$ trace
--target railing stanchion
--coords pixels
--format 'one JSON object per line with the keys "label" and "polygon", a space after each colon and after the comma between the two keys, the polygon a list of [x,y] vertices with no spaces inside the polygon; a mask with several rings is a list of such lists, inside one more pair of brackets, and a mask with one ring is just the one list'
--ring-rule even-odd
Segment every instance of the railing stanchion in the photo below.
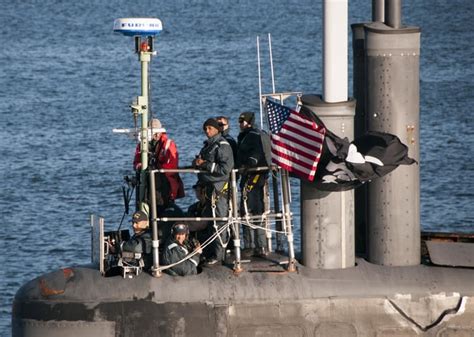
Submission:
{"label": "railing stanchion", "polygon": [[152,170],[149,172],[150,188],[150,194],[151,206],[150,204],[151,214],[152,236],[152,245],[153,261],[153,265],[151,269],[151,273],[153,277],[161,277],[161,272],[159,269],[159,243],[158,232],[157,219],[156,196],[155,175],[156,171]]}
{"label": "railing stanchion", "polygon": [[236,170],[233,169],[231,172],[231,176],[232,208],[232,229],[234,233],[234,241],[233,239],[235,255],[234,269],[233,267],[234,273],[240,273],[242,270],[241,261],[240,238],[240,224],[238,219],[239,215],[238,210],[238,202],[237,200],[238,196],[237,191],[236,174]]}
{"label": "railing stanchion", "polygon": [[[279,185],[277,177],[278,173],[278,167],[277,166],[275,170],[271,169],[272,183],[273,192],[274,206],[274,213],[280,213]],[[276,238],[276,253],[280,253],[284,251],[283,242],[283,236],[281,232],[283,232],[283,219],[279,219],[281,220],[275,222],[275,227],[277,231]]]}
{"label": "railing stanchion", "polygon": [[289,181],[288,172],[285,170],[281,170],[282,186],[283,210],[283,219],[285,219],[286,225],[286,230],[288,242],[288,254],[289,256],[288,271],[292,272],[296,271],[294,247],[291,216],[290,206],[289,199],[290,201],[289,186]]}

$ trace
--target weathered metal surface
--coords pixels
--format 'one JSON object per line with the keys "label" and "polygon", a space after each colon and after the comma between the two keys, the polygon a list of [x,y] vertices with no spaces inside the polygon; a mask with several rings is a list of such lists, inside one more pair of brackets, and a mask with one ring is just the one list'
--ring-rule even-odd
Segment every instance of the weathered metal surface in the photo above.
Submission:
{"label": "weathered metal surface", "polygon": [[[131,279],[116,277],[103,278],[97,270],[81,267],[73,268],[73,276],[65,283],[64,272],[60,270],[40,277],[52,285],[64,285],[64,293],[44,298],[38,286],[40,278],[31,281],[21,288],[15,298],[13,309],[13,337],[39,336],[34,329],[25,329],[25,324],[40,321],[49,322],[54,326],[55,322],[94,322],[115,325],[115,336],[342,336],[462,336],[473,332],[471,323],[474,319],[473,286],[474,270],[423,266],[403,267],[387,267],[374,265],[359,259],[356,267],[336,270],[316,270],[299,266],[296,273],[278,272],[278,260],[265,261],[260,259],[243,265],[245,271],[236,276],[231,267],[221,266],[206,268],[198,275],[186,277],[172,277],[166,274],[157,279],[145,273]],[[62,336],[77,336],[76,331]]]}
{"label": "weathered metal surface", "polygon": [[[365,53],[366,115],[367,129],[371,131],[387,132],[398,136],[403,143],[408,146],[409,156],[419,162],[419,75],[420,31],[412,27],[393,29],[378,22],[365,25]],[[367,200],[369,241],[368,258],[373,263],[392,266],[405,266],[420,264],[420,188],[419,165],[402,166],[387,175],[368,184]]]}
{"label": "weathered metal surface", "polygon": [[17,331],[20,335],[32,337],[78,337],[90,336],[111,337],[115,337],[115,322],[103,321],[94,322],[78,321],[55,321],[57,320],[48,321],[34,320],[26,319],[15,321],[14,331]]}
{"label": "weathered metal surface", "polygon": [[[334,193],[330,193],[318,190],[310,184],[301,183],[301,235],[302,263],[306,266],[313,268],[333,269],[338,268],[349,268],[353,266],[355,261],[354,236],[354,191],[349,191]],[[325,124],[327,128],[342,138],[353,139],[355,106],[356,102],[352,99],[346,102],[332,103],[325,103],[319,95],[302,95],[302,104],[318,115]]]}
{"label": "weathered metal surface", "polygon": [[474,243],[456,242],[427,241],[426,241],[426,245],[427,247],[430,260],[433,264],[445,266],[474,267]]}

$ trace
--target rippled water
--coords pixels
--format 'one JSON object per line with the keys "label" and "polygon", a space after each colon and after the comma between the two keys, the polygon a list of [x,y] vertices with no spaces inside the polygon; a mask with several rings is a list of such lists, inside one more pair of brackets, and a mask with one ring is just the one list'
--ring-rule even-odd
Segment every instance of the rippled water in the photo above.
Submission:
{"label": "rippled water", "polygon": [[[0,215],[4,227],[1,232],[0,309],[0,332],[9,336],[11,301],[17,289],[25,282],[45,272],[68,265],[86,263],[89,259],[89,213],[104,215],[109,228],[115,228],[122,217],[121,183],[123,175],[130,173],[134,145],[127,138],[111,134],[112,127],[132,127],[128,105],[139,92],[139,67],[131,39],[112,34],[113,19],[120,17],[146,16],[159,17],[164,23],[164,31],[158,40],[159,56],[152,62],[153,109],[178,144],[182,164],[188,163],[200,147],[203,138],[200,127],[205,118],[218,114],[228,114],[235,120],[241,110],[258,110],[255,37],[271,33],[272,37],[277,91],[295,90],[311,93],[321,93],[321,5],[319,1],[222,0],[178,1],[31,1],[3,2],[0,20],[2,24],[0,58],[0,131],[1,171]],[[405,0],[403,4],[404,23],[422,27],[421,85],[421,212],[423,230],[470,231],[474,221],[473,190],[474,186],[473,133],[474,80],[473,53],[470,23],[474,5],[470,0],[435,1],[431,0]],[[350,23],[370,21],[370,1],[350,1]],[[268,62],[264,60],[264,85],[267,92],[271,89]],[[295,194],[295,214],[299,211]],[[261,51],[268,52],[263,42]],[[188,187],[193,179],[186,178]]]}

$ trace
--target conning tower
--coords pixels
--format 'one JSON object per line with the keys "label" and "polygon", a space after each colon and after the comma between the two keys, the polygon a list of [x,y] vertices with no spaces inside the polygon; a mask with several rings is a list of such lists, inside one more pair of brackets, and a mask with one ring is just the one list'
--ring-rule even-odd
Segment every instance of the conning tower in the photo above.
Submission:
{"label": "conning tower", "polygon": [[[373,0],[373,22],[352,25],[353,37],[354,79],[354,95],[357,102],[355,128],[356,137],[368,131],[379,131],[395,134],[408,146],[410,156],[419,162],[419,68],[420,46],[420,27],[404,26],[401,21],[401,0]],[[359,250],[366,254],[370,262],[383,265],[398,266],[416,265],[420,263],[420,188],[419,165],[402,166],[387,176],[374,180],[356,192],[355,211]]]}

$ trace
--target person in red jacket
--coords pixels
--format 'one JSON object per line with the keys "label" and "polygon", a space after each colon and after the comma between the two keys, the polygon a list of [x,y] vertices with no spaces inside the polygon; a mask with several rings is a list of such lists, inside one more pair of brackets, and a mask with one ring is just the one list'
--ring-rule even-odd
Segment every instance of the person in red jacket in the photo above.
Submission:
{"label": "person in red jacket", "polygon": [[[149,143],[149,169],[177,169],[179,164],[179,156],[175,142],[169,138],[159,119],[152,119],[150,125],[152,137]],[[176,199],[184,197],[184,188],[183,183],[178,173],[170,172],[156,175],[157,187],[157,191],[161,193],[157,198],[160,202],[162,198],[163,206],[171,203]],[[140,144],[138,144],[135,152],[134,165],[135,170],[139,170],[141,167],[141,153]]]}

